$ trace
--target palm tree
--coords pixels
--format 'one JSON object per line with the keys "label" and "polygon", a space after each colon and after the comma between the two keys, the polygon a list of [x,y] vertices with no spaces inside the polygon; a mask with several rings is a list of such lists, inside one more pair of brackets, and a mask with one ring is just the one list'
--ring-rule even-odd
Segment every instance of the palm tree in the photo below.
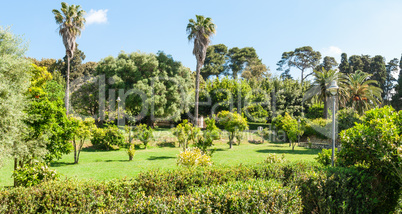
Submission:
{"label": "palm tree", "polygon": [[339,76],[338,72],[334,70],[326,70],[323,68],[319,71],[314,70],[313,77],[314,75],[314,81],[312,85],[312,87],[309,92],[311,92],[314,94],[318,94],[319,99],[323,101],[324,105],[323,118],[327,118],[328,114],[328,109],[327,100],[329,96],[327,89],[327,88],[331,83],[333,80],[337,80]]}
{"label": "palm tree", "polygon": [[85,16],[85,11],[81,9],[80,5],[73,5],[69,6],[67,3],[63,2],[61,4],[61,12],[55,9],[52,11],[55,16],[56,23],[59,25],[59,33],[63,40],[64,45],[66,50],[67,60],[67,70],[65,100],[66,112],[68,116],[69,112],[69,86],[70,78],[69,80],[70,72],[70,59],[73,57],[76,45],[76,38],[81,35],[81,30],[85,29],[84,28],[85,21],[84,14]]}
{"label": "palm tree", "polygon": [[196,15],[197,20],[196,22],[192,19],[190,19],[186,29],[188,34],[188,40],[190,41],[194,40],[194,44],[193,53],[195,56],[197,61],[196,74],[195,102],[195,123],[198,127],[198,111],[199,89],[199,79],[201,67],[203,66],[205,60],[207,48],[210,42],[210,38],[216,31],[216,27],[211,18],[202,16],[200,15]]}
{"label": "palm tree", "polygon": [[371,75],[362,71],[358,70],[356,72],[344,76],[341,81],[340,98],[341,104],[345,106],[348,105],[352,106],[361,115],[367,110],[376,106],[381,103],[381,97],[382,89],[377,86],[378,82],[374,80],[369,80]]}

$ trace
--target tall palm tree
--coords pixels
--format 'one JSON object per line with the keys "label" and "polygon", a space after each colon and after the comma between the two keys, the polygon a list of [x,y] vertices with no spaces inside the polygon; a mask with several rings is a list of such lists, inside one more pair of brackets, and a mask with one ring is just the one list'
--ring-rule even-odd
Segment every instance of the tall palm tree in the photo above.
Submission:
{"label": "tall palm tree", "polygon": [[73,57],[76,45],[76,38],[81,35],[81,32],[84,28],[85,21],[86,21],[84,17],[85,11],[81,9],[81,5],[73,5],[69,6],[67,3],[63,2],[61,4],[61,12],[55,9],[51,11],[55,16],[56,23],[59,25],[59,33],[63,40],[64,45],[66,50],[67,60],[67,70],[65,100],[66,112],[68,116],[69,112],[69,86],[70,78],[69,80],[70,72],[70,59]]}
{"label": "tall palm tree", "polygon": [[313,77],[314,75],[314,81],[310,90],[310,93],[317,94],[320,100],[324,101],[324,105],[323,118],[327,118],[328,114],[328,109],[327,100],[329,96],[327,89],[327,88],[331,83],[333,80],[337,80],[339,76],[339,73],[335,70],[326,70],[323,68],[321,69],[323,70],[319,71],[314,70]]}
{"label": "tall palm tree", "polygon": [[199,79],[201,67],[203,66],[205,60],[207,48],[210,42],[210,38],[216,31],[216,26],[209,17],[205,18],[204,16],[200,15],[196,15],[197,22],[192,19],[190,19],[186,29],[188,34],[188,40],[190,41],[194,40],[194,44],[193,53],[195,56],[197,61],[196,74],[195,102],[195,123],[198,127],[198,120],[199,86]]}
{"label": "tall palm tree", "polygon": [[356,72],[344,76],[341,81],[340,98],[341,103],[345,106],[348,105],[352,106],[361,115],[367,110],[376,106],[381,103],[381,97],[382,89],[377,86],[378,82],[374,80],[370,80],[371,75],[362,71],[358,70]]}

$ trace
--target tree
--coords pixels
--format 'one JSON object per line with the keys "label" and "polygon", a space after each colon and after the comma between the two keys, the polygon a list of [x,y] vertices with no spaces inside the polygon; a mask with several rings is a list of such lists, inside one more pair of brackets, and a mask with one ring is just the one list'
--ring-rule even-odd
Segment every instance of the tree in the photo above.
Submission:
{"label": "tree", "polygon": [[350,106],[354,108],[361,115],[367,110],[376,106],[381,103],[381,95],[382,91],[381,88],[377,87],[378,83],[374,80],[370,80],[371,75],[367,73],[360,71],[356,71],[356,73],[352,73],[344,76],[341,80],[340,89],[340,101],[343,106]]}
{"label": "tree", "polygon": [[227,111],[222,111],[217,114],[218,119],[218,124],[219,124],[224,127],[225,130],[229,132],[229,140],[230,148],[232,148],[233,141],[234,139],[238,134],[238,132],[241,132],[248,129],[247,119],[245,118],[241,115],[234,112],[234,113]]}
{"label": "tree", "polygon": [[402,110],[402,57],[401,55],[401,59],[399,62],[399,74],[396,86],[395,87],[395,93],[392,98],[392,103],[393,107],[397,110]]}
{"label": "tree", "polygon": [[73,5],[69,6],[67,3],[63,2],[61,4],[61,12],[55,9],[51,10],[55,16],[56,23],[59,25],[59,33],[63,40],[64,45],[66,50],[67,60],[66,93],[65,98],[66,114],[69,115],[69,95],[70,73],[70,60],[74,55],[75,48],[76,44],[76,40],[77,36],[81,35],[81,32],[84,28],[85,20],[84,16],[86,11],[81,10],[80,5]]}
{"label": "tree", "polygon": [[391,92],[394,87],[394,83],[397,82],[393,75],[394,72],[398,72],[398,67],[399,61],[397,58],[393,58],[395,59],[390,60],[386,66],[386,79],[385,83],[383,87],[383,92],[384,96],[383,97],[384,103],[388,103],[388,105],[391,101],[392,96]]}
{"label": "tree", "polygon": [[241,77],[245,79],[250,80],[254,79],[255,80],[259,80],[264,79],[270,77],[270,73],[268,73],[269,69],[267,66],[262,63],[261,62],[261,61],[257,59],[254,59],[248,63],[246,67],[242,73]]}
{"label": "tree", "polygon": [[190,143],[191,142],[196,143],[198,140],[199,134],[201,131],[198,127],[194,126],[192,125],[194,124],[187,122],[189,121],[185,119],[183,122],[177,125],[176,128],[173,128],[172,132],[177,138],[179,143],[180,144],[178,145],[183,147],[183,151],[186,151]]}
{"label": "tree", "polygon": [[283,52],[281,60],[276,64],[279,66],[277,70],[281,71],[289,69],[292,67],[294,67],[300,70],[301,70],[301,84],[303,84],[303,81],[309,76],[313,74],[313,72],[310,73],[306,75],[304,75],[304,71],[305,72],[309,69],[313,70],[317,65],[319,62],[321,58],[321,54],[319,51],[315,51],[309,46],[305,46],[303,47],[297,48],[293,51],[287,52]]}
{"label": "tree", "polygon": [[204,80],[208,79],[211,75],[216,75],[217,78],[220,74],[221,74],[227,69],[226,66],[226,62],[228,59],[227,52],[228,54],[228,48],[223,44],[218,44],[216,45],[208,46],[204,63],[204,66],[201,70],[201,74]]}
{"label": "tree", "polygon": [[350,66],[348,60],[347,54],[346,53],[342,53],[341,56],[341,64],[340,62],[338,69],[339,67],[339,72],[346,74],[348,74],[350,71]]}
{"label": "tree", "polygon": [[4,28],[0,26],[0,107],[0,168],[3,162],[3,159],[12,156],[17,157],[18,154],[23,151],[22,147],[25,142],[22,141],[25,125],[23,120],[26,115],[24,111],[27,105],[25,93],[30,85],[30,77],[31,75],[29,71],[30,63],[24,56],[26,49],[22,38],[11,33],[10,28]]}
{"label": "tree", "polygon": [[324,105],[323,118],[327,119],[328,113],[328,95],[327,88],[331,83],[333,80],[337,80],[339,75],[335,70],[326,70],[323,66],[322,71],[318,71],[314,70],[314,81],[312,84],[311,92],[314,94],[318,94],[319,98],[323,101]]}
{"label": "tree", "polygon": [[[349,67],[350,65],[349,73],[353,73],[357,71],[357,70],[364,71],[364,65],[363,61],[362,60],[361,56],[355,55],[353,55],[349,57]],[[367,71],[365,71],[365,72],[369,72]]]}
{"label": "tree", "polygon": [[243,71],[245,67],[252,64],[256,65],[260,65],[262,64],[260,59],[258,59],[257,53],[253,47],[246,47],[241,49],[237,47],[233,47],[235,48],[232,48],[228,51],[229,63],[228,67],[230,68],[233,79],[237,79],[239,74]]}
{"label": "tree", "polygon": [[338,66],[338,64],[335,59],[334,57],[325,56],[322,63],[321,64],[317,66],[315,70],[319,71],[323,70],[321,69],[323,68],[328,71],[330,70],[334,70],[334,68]]}
{"label": "tree", "polygon": [[136,125],[135,131],[135,135],[137,139],[141,141],[144,145],[145,149],[147,149],[148,144],[152,139],[153,141],[153,131],[152,127],[147,127],[147,125],[145,124],[141,124],[137,126]]}
{"label": "tree", "polygon": [[298,137],[303,135],[304,132],[302,128],[300,127],[299,126],[298,121],[294,118],[293,118],[287,113],[285,113],[285,115],[283,118],[283,125],[282,127],[284,131],[285,131],[291,146],[293,151],[297,141]]}
{"label": "tree", "polygon": [[73,137],[74,157],[74,164],[78,164],[79,160],[80,153],[84,144],[86,140],[90,139],[92,135],[92,131],[97,128],[96,127],[95,122],[93,118],[85,118],[85,120],[80,119],[82,118],[76,117],[69,118],[73,124],[74,129],[73,133]]}
{"label": "tree", "polygon": [[216,31],[216,27],[211,18],[202,16],[200,15],[196,15],[197,22],[190,18],[186,29],[188,34],[188,40],[191,41],[193,40],[194,42],[193,54],[195,55],[197,61],[196,72],[195,100],[195,108],[194,112],[195,122],[196,126],[198,126],[198,112],[199,88],[201,67],[203,66],[206,56],[207,48],[210,42],[210,38]]}
{"label": "tree", "polygon": [[382,90],[381,98],[385,98],[386,94],[385,93],[387,92],[385,88],[385,84],[387,79],[387,74],[385,61],[384,57],[380,56],[381,55],[376,55],[376,56],[372,58],[370,65],[370,72],[367,73],[371,74],[373,74],[372,75],[371,79],[376,80],[378,83],[378,85]]}

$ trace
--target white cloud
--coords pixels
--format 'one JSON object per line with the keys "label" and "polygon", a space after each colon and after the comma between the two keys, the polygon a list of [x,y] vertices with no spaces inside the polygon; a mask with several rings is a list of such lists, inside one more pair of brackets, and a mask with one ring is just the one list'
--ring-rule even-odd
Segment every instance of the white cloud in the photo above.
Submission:
{"label": "white cloud", "polygon": [[107,9],[101,10],[103,9],[97,10],[91,9],[87,15],[86,18],[86,23],[87,25],[94,24],[100,24],[107,23],[107,14],[108,10]]}

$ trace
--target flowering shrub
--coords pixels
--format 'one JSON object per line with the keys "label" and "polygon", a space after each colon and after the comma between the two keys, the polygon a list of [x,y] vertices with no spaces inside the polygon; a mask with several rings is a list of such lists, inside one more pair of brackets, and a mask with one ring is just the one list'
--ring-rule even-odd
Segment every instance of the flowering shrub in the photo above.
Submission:
{"label": "flowering shrub", "polygon": [[14,171],[13,176],[14,177],[16,186],[25,186],[27,187],[36,185],[42,182],[58,179],[59,175],[57,174],[55,170],[51,170],[48,166],[43,163],[35,163],[32,165],[26,165],[22,168],[18,168]]}
{"label": "flowering shrub", "polygon": [[188,167],[197,166],[208,166],[212,165],[211,157],[203,153],[199,148],[195,147],[185,150],[186,151],[180,153],[178,156],[177,164],[180,165]]}

